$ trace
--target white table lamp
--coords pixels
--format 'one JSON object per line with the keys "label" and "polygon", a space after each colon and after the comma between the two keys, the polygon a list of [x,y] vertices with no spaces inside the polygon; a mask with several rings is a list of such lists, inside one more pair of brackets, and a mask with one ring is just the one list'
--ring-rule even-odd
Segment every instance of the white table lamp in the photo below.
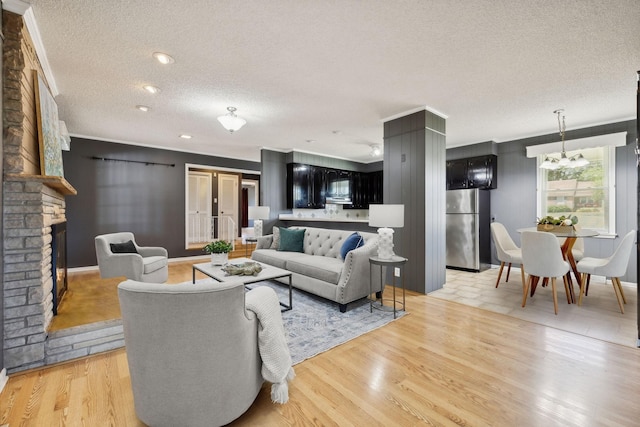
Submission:
{"label": "white table lamp", "polygon": [[379,242],[378,245],[378,257],[382,259],[390,259],[394,256],[393,247],[393,228],[402,228],[404,225],[404,205],[400,204],[372,204],[369,208],[369,226],[378,227]]}
{"label": "white table lamp", "polygon": [[270,213],[270,208],[267,206],[248,206],[248,219],[254,220],[254,233],[256,238],[262,236],[263,224],[263,219],[269,219]]}

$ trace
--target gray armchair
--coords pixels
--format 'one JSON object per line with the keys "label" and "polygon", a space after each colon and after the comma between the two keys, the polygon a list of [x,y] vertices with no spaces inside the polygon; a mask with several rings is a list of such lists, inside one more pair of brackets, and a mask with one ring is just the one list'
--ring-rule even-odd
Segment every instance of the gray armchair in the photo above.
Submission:
{"label": "gray armchair", "polygon": [[[102,278],[118,277],[123,276],[132,280],[155,283],[165,283],[168,278],[168,254],[166,249],[159,247],[141,247],[136,244],[133,233],[129,232],[115,233],[95,236],[95,248],[100,274]],[[119,245],[121,246],[129,241],[133,242],[133,251],[129,253],[113,253],[111,244]]]}
{"label": "gray armchair", "polygon": [[208,283],[168,285],[145,283],[128,280],[119,284],[118,291],[122,315],[125,343],[133,392],[135,409],[138,418],[146,424],[154,427],[171,426],[215,426],[227,424],[240,416],[252,405],[262,386],[261,361],[258,346],[258,320],[254,313],[245,309],[245,291],[242,283]]}

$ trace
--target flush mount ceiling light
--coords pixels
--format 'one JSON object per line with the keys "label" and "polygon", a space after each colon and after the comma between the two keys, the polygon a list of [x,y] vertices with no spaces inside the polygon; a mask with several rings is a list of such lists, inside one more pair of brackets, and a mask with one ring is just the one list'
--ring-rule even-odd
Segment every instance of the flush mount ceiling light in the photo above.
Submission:
{"label": "flush mount ceiling light", "polygon": [[160,52],[154,52],[152,55],[157,61],[164,65],[171,64],[175,62],[175,61],[172,57],[167,54]]}
{"label": "flush mount ceiling light", "polygon": [[560,156],[560,159],[550,156],[546,156],[543,162],[539,167],[542,169],[547,169],[552,170],[560,168],[573,168],[587,166],[590,162],[580,153],[574,156],[568,157],[565,150],[565,133],[566,129],[564,111],[563,109],[558,109],[554,111],[557,116],[559,131],[561,137],[562,145]]}
{"label": "flush mount ceiling light", "polygon": [[377,157],[381,155],[382,153],[382,149],[380,145],[370,145],[371,151],[370,153],[371,157]]}
{"label": "flush mount ceiling light", "polygon": [[145,85],[144,84],[143,89],[152,94],[157,94],[161,92],[161,91],[158,87],[151,85]]}
{"label": "flush mount ceiling light", "polygon": [[144,105],[136,105],[136,109],[141,110],[139,111],[147,112],[151,110],[152,109],[148,106]]}
{"label": "flush mount ceiling light", "polygon": [[235,114],[236,108],[234,107],[227,107],[228,113],[217,118],[220,123],[221,123],[223,127],[231,133],[238,130],[246,124],[246,120],[239,117]]}

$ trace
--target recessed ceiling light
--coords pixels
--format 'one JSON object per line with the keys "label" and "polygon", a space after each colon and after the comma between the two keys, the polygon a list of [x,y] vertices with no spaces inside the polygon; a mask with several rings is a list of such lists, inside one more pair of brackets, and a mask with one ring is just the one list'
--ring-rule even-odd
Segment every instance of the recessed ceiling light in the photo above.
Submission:
{"label": "recessed ceiling light", "polygon": [[191,135],[183,134],[182,134],[178,137],[185,139],[191,139],[192,137]]}
{"label": "recessed ceiling light", "polygon": [[313,143],[317,141],[312,139],[311,139],[307,139],[306,142],[309,143]]}
{"label": "recessed ceiling light", "polygon": [[148,92],[153,94],[157,94],[161,92],[161,91],[158,87],[151,85],[144,85],[143,88]]}
{"label": "recessed ceiling light", "polygon": [[141,111],[146,112],[150,111],[151,109],[151,108],[145,105],[137,105],[136,108]]}
{"label": "recessed ceiling light", "polygon": [[164,53],[160,52],[153,52],[153,57],[159,62],[164,65],[171,64],[175,62],[175,60],[170,56]]}

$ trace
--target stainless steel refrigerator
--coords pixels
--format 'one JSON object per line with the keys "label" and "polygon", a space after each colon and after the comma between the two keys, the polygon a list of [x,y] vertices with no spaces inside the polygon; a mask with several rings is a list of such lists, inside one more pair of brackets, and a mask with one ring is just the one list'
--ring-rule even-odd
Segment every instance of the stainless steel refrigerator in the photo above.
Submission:
{"label": "stainless steel refrigerator", "polygon": [[490,195],[488,190],[470,189],[463,189],[459,190],[450,190],[446,192],[446,267],[451,268],[472,271],[481,271],[486,269],[490,266],[491,258],[490,215]]}

